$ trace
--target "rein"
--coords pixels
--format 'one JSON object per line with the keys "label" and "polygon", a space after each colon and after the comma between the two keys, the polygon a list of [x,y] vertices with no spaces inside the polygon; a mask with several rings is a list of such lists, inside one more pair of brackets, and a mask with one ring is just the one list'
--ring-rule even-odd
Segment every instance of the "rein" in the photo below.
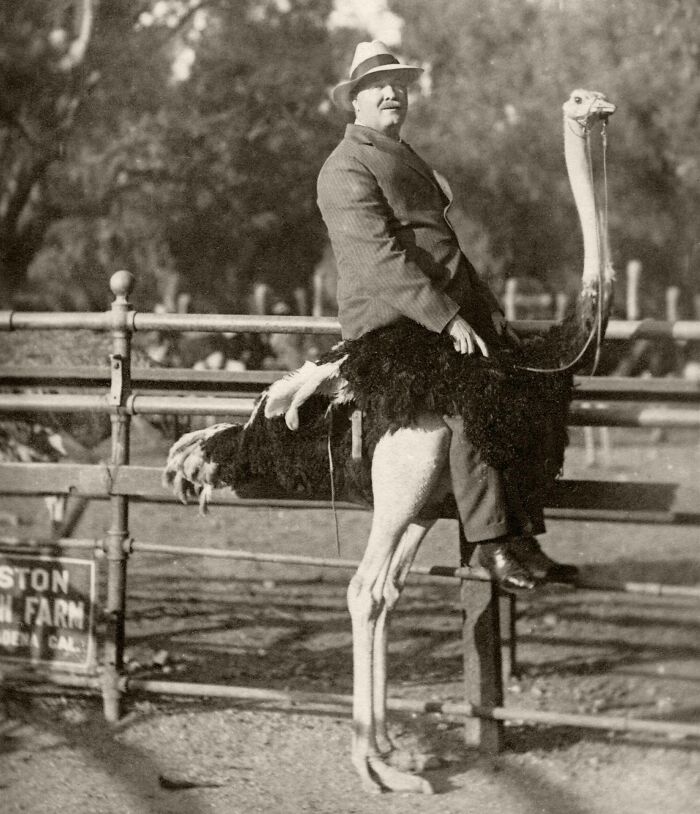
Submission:
{"label": "rein", "polygon": [[339,526],[336,502],[335,484],[334,479],[335,469],[332,448],[332,437],[333,415],[332,407],[329,406],[327,413],[328,417],[327,452],[329,467],[330,486],[331,496],[331,506],[334,522],[334,528],[337,554],[340,558],[340,545]]}

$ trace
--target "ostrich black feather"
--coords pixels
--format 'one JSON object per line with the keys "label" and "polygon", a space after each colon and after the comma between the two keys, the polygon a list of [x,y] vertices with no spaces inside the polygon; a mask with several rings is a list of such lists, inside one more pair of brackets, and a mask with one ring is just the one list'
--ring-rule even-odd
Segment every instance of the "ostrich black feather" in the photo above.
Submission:
{"label": "ostrich black feather", "polygon": [[[538,373],[523,366],[562,364],[565,347],[571,348],[571,327],[557,327],[551,336],[537,338],[516,349],[501,344],[489,358],[456,354],[448,336],[433,333],[407,320],[372,332],[357,340],[343,343],[319,361],[332,361],[346,355],[340,371],[350,384],[355,400],[352,404],[332,405],[326,397],[313,396],[300,409],[300,430],[290,431],[282,417],[266,418],[261,408],[246,428],[232,427],[212,436],[204,445],[205,456],[219,465],[218,477],[242,496],[281,495],[304,498],[340,498],[372,503],[370,464],[375,444],[383,434],[411,424],[422,412],[463,416],[466,435],[490,465],[511,474],[523,485],[525,493],[541,499],[561,470],[568,438],[567,420],[572,391],[572,372]],[[363,458],[352,459],[350,413],[358,406],[363,412]],[[330,477],[331,461],[333,465],[333,492]]]}
{"label": "ostrich black feather", "polygon": [[[232,487],[240,497],[282,497],[316,499],[329,499],[334,493],[337,498],[372,504],[371,479],[369,465],[376,440],[371,433],[366,436],[361,459],[353,459],[351,453],[352,438],[350,424],[351,404],[329,408],[328,398],[313,396],[300,408],[300,429],[294,432],[288,428],[283,417],[265,418],[263,409],[259,409],[247,427],[233,426],[214,435],[204,443],[204,456],[218,465],[218,480]],[[331,460],[333,464],[333,488],[331,488]]]}
{"label": "ostrich black feather", "polygon": [[503,347],[495,349],[489,358],[457,354],[448,335],[437,334],[408,321],[402,321],[369,333],[357,340],[345,343],[341,350],[349,355],[342,367],[342,373],[348,380],[358,405],[372,421],[378,434],[411,424],[422,412],[463,416],[466,436],[480,451],[486,462],[499,469],[529,470],[534,465],[550,480],[560,471],[567,442],[567,419],[572,390],[572,377],[570,372],[540,373],[525,369],[524,365],[552,363],[551,354],[544,351],[550,342],[542,338],[521,349]]}

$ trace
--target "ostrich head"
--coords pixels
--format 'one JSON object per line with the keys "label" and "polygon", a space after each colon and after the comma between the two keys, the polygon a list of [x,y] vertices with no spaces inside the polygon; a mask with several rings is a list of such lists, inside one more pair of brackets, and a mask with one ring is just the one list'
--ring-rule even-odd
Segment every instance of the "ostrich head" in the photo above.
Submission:
{"label": "ostrich head", "polygon": [[563,110],[565,119],[573,121],[583,130],[588,130],[598,121],[604,121],[615,112],[616,106],[608,100],[604,94],[598,92],[581,89],[575,89],[563,105]]}
{"label": "ostrich head", "polygon": [[[593,187],[593,172],[589,136],[592,129],[597,123],[605,124],[616,108],[603,93],[576,88],[563,105],[564,121],[564,149],[568,174],[582,229],[584,245],[584,258],[582,295],[594,295],[601,270],[608,285],[614,276],[609,260],[606,214],[598,211],[595,193]],[[605,161],[605,140],[603,140],[603,161]]]}

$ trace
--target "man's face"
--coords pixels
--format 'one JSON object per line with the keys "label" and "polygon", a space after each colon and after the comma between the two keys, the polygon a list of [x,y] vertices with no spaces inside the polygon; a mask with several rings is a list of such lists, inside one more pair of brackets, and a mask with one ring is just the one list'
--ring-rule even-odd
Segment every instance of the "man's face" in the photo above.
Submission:
{"label": "man's face", "polygon": [[408,110],[408,97],[406,83],[388,74],[378,74],[368,77],[359,84],[353,102],[356,123],[372,128],[397,139]]}

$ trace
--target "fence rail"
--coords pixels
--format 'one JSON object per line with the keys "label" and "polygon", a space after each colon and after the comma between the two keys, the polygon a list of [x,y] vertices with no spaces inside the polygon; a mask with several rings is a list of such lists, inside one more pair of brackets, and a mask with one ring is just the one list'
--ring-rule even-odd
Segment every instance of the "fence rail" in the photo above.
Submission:
{"label": "fence rail", "polygon": [[[341,335],[338,319],[329,317],[205,314],[159,314],[130,310],[116,321],[111,310],[103,313],[71,312],[46,313],[42,312],[0,311],[0,331],[39,329],[87,329],[109,331],[117,324],[131,333],[138,331],[285,333],[306,334]],[[641,320],[610,320],[606,330],[606,339],[613,340],[657,339],[664,338],[680,341],[700,340],[700,321],[682,320],[671,322],[661,320],[645,319]],[[553,320],[513,320],[515,331],[524,334],[542,334],[553,324]]]}
{"label": "fence rail", "polygon": [[[169,370],[131,370],[131,336],[137,330],[338,334],[338,322],[330,318],[147,314],[133,311],[128,301],[134,278],[120,271],[110,281],[115,300],[109,313],[45,314],[21,312],[0,312],[0,330],[92,329],[111,332],[113,351],[109,368],[7,368],[0,372],[0,387],[31,387],[97,389],[97,393],[0,393],[0,412],[107,412],[112,417],[112,455],[108,464],[0,464],[0,493],[28,495],[71,494],[83,498],[109,500],[111,523],[99,547],[106,561],[107,577],[105,657],[99,680],[107,719],[120,718],[123,695],[130,687],[160,692],[245,695],[246,688],[227,688],[129,680],[124,676],[125,606],[128,557],[138,552],[164,553],[169,547],[130,539],[127,511],[131,500],[158,502],[175,500],[160,484],[158,469],[129,465],[129,424],[133,415],[172,414],[248,417],[257,392],[281,374],[259,371],[240,373]],[[493,585],[472,569],[431,566],[427,575],[460,579],[466,620],[463,628],[466,704],[454,705],[466,717],[466,740],[486,748],[501,748],[503,721],[509,717],[536,720],[521,711],[504,710],[500,667],[498,597]],[[700,391],[697,383],[666,380],[603,379],[578,377],[571,424],[700,428]],[[549,516],[629,522],[700,524],[700,497],[694,485],[561,481],[548,506]],[[700,340],[700,322],[643,321],[610,323],[607,336],[612,339],[671,338],[679,341]],[[678,732],[672,722],[615,720],[575,715],[574,725],[609,729]],[[327,501],[288,500],[266,496],[244,499],[218,492],[213,502],[239,506],[272,505],[290,508],[317,508],[329,506]],[[515,327],[524,333],[545,331],[549,323],[520,321]],[[535,716],[539,722],[564,723],[571,717],[554,712]],[[50,540],[49,550],[80,544],[75,540]],[[663,594],[665,586],[637,586],[637,590]],[[206,550],[178,548],[179,553],[215,556]],[[700,736],[700,727],[687,726],[682,733]],[[236,391],[235,398],[200,393]],[[76,686],[97,681],[73,675]],[[359,509],[357,504],[336,503],[338,509]],[[71,683],[71,679],[56,673],[58,683]],[[97,541],[83,541],[85,549],[96,547]],[[251,552],[238,552],[239,558],[259,556]],[[277,554],[270,561],[283,561],[285,556]],[[336,567],[355,567],[337,560]],[[196,391],[201,395],[172,395]]]}
{"label": "fence rail", "polygon": [[[564,479],[557,482],[549,497],[545,513],[550,517],[561,519],[619,522],[665,523],[679,525],[700,525],[700,491],[693,486],[681,486],[671,483],[634,483]],[[122,495],[141,502],[178,503],[171,491],[162,486],[160,468],[132,465],[115,467],[104,464],[37,463],[33,464],[9,463],[0,465],[0,493],[10,495],[70,495],[96,500]],[[329,501],[300,499],[262,494],[258,497],[239,498],[228,490],[216,490],[212,495],[212,505],[244,506],[268,505],[283,508],[329,508]],[[335,508],[366,510],[370,507],[362,504],[336,501]],[[456,517],[452,504],[445,504],[444,516]]]}
{"label": "fence rail", "polygon": [[[210,391],[231,393],[240,390],[258,392],[285,375],[285,371],[257,370],[235,371],[213,370],[196,370],[189,368],[136,368],[131,371],[131,389],[142,391],[195,391],[199,393]],[[618,401],[624,400],[700,401],[700,382],[675,378],[659,378],[575,376],[574,381],[574,400],[602,399]],[[0,370],[0,387],[23,387],[102,388],[110,385],[111,379],[109,366],[60,367],[41,365],[37,366],[6,366]]]}
{"label": "fence rail", "polygon": [[[700,407],[651,406],[646,404],[594,402],[584,402],[570,408],[569,425],[576,426],[660,427],[667,428],[700,428]],[[255,402],[254,398],[238,398],[195,396],[154,396],[131,393],[120,407],[123,415],[206,415],[244,419],[249,417]],[[0,394],[0,413],[33,412],[56,413],[68,413],[80,411],[89,411],[97,413],[111,413],[114,409],[114,402],[108,394]]]}

